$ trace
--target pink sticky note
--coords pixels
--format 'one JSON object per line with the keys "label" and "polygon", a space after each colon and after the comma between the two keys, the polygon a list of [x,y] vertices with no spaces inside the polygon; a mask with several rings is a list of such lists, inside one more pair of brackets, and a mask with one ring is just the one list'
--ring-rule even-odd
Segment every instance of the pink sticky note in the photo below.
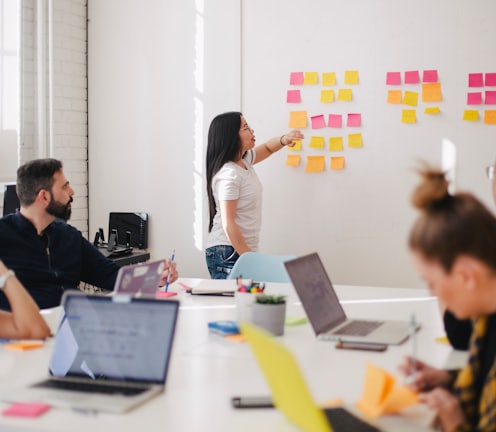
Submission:
{"label": "pink sticky note", "polygon": [[415,84],[419,83],[419,73],[416,69],[415,71],[406,71],[405,74],[405,84]]}
{"label": "pink sticky note", "polygon": [[300,103],[301,101],[301,99],[300,90],[288,90],[287,93],[287,103]]}
{"label": "pink sticky note", "polygon": [[302,72],[292,72],[290,75],[290,85],[303,85],[304,81],[304,73]]}
{"label": "pink sticky note", "polygon": [[483,85],[483,74],[481,73],[470,73],[469,76],[469,87],[482,87]]}
{"label": "pink sticky note", "polygon": [[325,126],[325,122],[324,115],[317,115],[311,117],[312,128],[315,129],[324,128]]}
{"label": "pink sticky note", "polygon": [[399,72],[387,72],[386,79],[386,85],[400,85],[401,83],[401,73]]}
{"label": "pink sticky note", "polygon": [[5,409],[2,413],[5,416],[30,417],[36,417],[42,414],[52,406],[42,403],[13,403]]}
{"label": "pink sticky note", "polygon": [[496,91],[485,91],[485,104],[496,104]]}
{"label": "pink sticky note", "polygon": [[342,115],[338,114],[329,114],[328,121],[328,126],[332,128],[341,128],[342,126]]}
{"label": "pink sticky note", "polygon": [[423,82],[426,83],[437,83],[438,81],[438,71],[436,70],[424,70],[423,73]]}
{"label": "pink sticky note", "polygon": [[486,73],[485,76],[485,86],[496,86],[496,73]]}
{"label": "pink sticky note", "polygon": [[360,127],[361,125],[361,114],[357,113],[349,113],[348,115],[347,122],[347,126],[350,127]]}
{"label": "pink sticky note", "polygon": [[467,95],[467,105],[477,105],[482,104],[482,92],[468,92]]}

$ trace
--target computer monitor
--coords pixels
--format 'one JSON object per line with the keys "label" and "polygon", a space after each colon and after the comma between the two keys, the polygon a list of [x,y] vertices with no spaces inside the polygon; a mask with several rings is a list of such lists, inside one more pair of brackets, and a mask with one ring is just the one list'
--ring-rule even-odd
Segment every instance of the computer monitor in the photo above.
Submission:
{"label": "computer monitor", "polygon": [[3,207],[3,214],[4,216],[11,213],[15,213],[20,206],[19,200],[16,191],[16,184],[4,184]]}
{"label": "computer monitor", "polygon": [[148,214],[144,212],[110,212],[109,217],[109,238],[113,230],[117,230],[116,234],[118,240],[118,244],[126,244],[126,232],[130,232],[130,246],[141,249],[146,249],[148,246]]}

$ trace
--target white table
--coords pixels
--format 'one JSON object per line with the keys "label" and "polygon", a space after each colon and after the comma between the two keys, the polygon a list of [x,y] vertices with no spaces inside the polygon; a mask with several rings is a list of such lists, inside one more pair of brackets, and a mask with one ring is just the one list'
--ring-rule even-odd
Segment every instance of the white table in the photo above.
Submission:
{"label": "white table", "polygon": [[[217,335],[208,333],[207,324],[211,320],[236,319],[235,298],[194,296],[180,291],[178,298],[181,302],[176,337],[165,392],[129,413],[122,415],[101,414],[95,415],[82,415],[66,409],[53,409],[36,419],[11,418],[0,416],[0,431],[22,431],[26,430],[91,432],[114,430],[121,432],[144,430],[151,431],[272,431],[293,431],[297,429],[275,409],[234,410],[230,404],[231,396],[268,395],[268,388],[247,344],[229,342]],[[411,345],[390,346],[386,352],[380,353],[358,351],[336,350],[332,342],[317,341],[309,324],[285,328],[285,335],[278,339],[290,347],[298,361],[316,401],[322,403],[330,399],[340,398],[352,405],[361,395],[366,362],[371,362],[395,374],[403,357],[410,353]],[[348,315],[354,317],[400,319],[408,319],[413,312],[422,325],[417,341],[419,357],[438,367],[461,365],[465,360],[467,354],[454,351],[447,345],[436,342],[436,338],[444,335],[437,301],[424,290],[345,286],[337,286],[336,290]],[[52,344],[50,340],[44,348],[27,352],[8,351],[0,347],[0,381],[5,389],[32,382],[45,376]],[[409,420],[399,416],[382,417],[379,424],[389,430],[417,430],[425,419],[414,409]],[[291,284],[268,284],[266,292],[288,295],[287,317],[300,317],[305,315]],[[56,325],[58,309],[45,316],[53,329]],[[194,279],[181,279],[191,286],[200,281]],[[170,290],[182,291],[175,283]],[[0,410],[8,405],[0,403]]]}

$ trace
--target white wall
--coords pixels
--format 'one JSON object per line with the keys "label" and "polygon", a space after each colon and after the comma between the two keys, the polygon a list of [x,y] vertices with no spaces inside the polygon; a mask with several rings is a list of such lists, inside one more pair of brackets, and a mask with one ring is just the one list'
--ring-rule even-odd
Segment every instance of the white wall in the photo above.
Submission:
{"label": "white wall", "polygon": [[[147,211],[150,215],[150,249],[154,258],[166,256],[175,248],[182,276],[207,276],[202,244],[207,221],[203,166],[208,124],[217,112],[241,108],[260,141],[287,131],[288,107],[284,102],[290,71],[328,71],[360,70],[360,83],[354,92],[359,98],[349,106],[363,114],[364,148],[348,154],[345,172],[310,175],[284,167],[285,153],[279,153],[257,168],[265,188],[261,250],[273,253],[302,253],[319,251],[335,283],[402,286],[420,285],[409,264],[405,243],[408,229],[415,215],[407,200],[416,179],[411,169],[418,157],[439,163],[443,138],[455,143],[459,157],[457,172],[458,188],[474,191],[490,205],[489,185],[483,175],[483,167],[494,160],[493,127],[462,122],[468,72],[496,71],[489,44],[496,36],[490,19],[496,11],[496,4],[490,0],[454,0],[406,2],[354,0],[273,1],[259,0],[172,1],[149,0],[145,8],[140,1],[89,0],[89,170],[90,236],[99,226],[107,227],[108,211]],[[386,70],[439,69],[443,92],[442,115],[428,119],[417,107],[419,122],[415,125],[402,125],[399,120],[400,107],[385,104],[386,90],[384,84]]]}

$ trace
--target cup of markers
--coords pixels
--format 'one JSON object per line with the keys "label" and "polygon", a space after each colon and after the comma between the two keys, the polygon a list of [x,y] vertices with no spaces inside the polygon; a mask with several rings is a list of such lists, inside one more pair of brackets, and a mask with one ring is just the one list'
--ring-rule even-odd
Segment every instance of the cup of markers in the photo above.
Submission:
{"label": "cup of markers", "polygon": [[265,289],[265,283],[261,282],[255,282],[251,279],[244,279],[240,276],[236,278],[237,286],[237,290],[235,294],[236,301],[237,317],[238,322],[244,321],[248,322],[252,322],[252,308],[257,295],[263,293]]}

